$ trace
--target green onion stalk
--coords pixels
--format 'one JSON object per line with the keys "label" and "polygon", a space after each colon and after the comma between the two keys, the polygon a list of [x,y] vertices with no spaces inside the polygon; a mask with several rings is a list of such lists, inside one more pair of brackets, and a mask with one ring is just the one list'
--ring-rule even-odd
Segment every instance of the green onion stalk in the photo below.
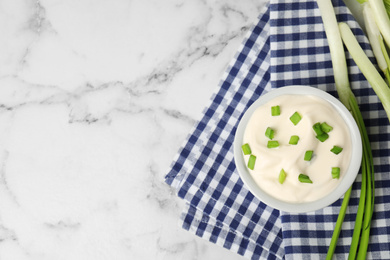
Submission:
{"label": "green onion stalk", "polygon": [[385,81],[371,62],[363,50],[360,46],[348,25],[344,23],[340,23],[339,27],[341,36],[344,43],[353,59],[375,92],[379,98],[388,117],[390,120],[390,90],[388,86]]}
{"label": "green onion stalk", "polygon": [[370,4],[367,2],[362,5],[363,7],[363,12],[364,22],[368,38],[372,48],[373,52],[378,64],[378,66],[382,71],[387,80],[388,83],[390,83],[390,61],[389,57],[383,38],[377,25],[375,21],[375,17]]}
{"label": "green onion stalk", "polygon": [[390,46],[390,21],[389,16],[386,10],[386,7],[383,0],[369,0],[368,2],[370,5],[374,14],[375,20],[378,27],[384,39],[387,44],[387,46]]}
{"label": "green onion stalk", "polygon": [[[355,259],[357,255],[359,259],[365,259],[368,247],[371,222],[374,206],[374,176],[373,159],[369,139],[361,112],[360,112],[356,98],[351,89],[349,82],[348,73],[342,39],[332,4],[330,0],[317,0],[329,45],[333,68],[336,88],[340,100],[352,114],[359,128],[362,140],[363,152],[361,167],[361,172],[362,176],[359,205],[355,221],[355,225],[349,255],[349,259]],[[337,243],[349,202],[352,190],[352,185],[344,195],[343,200],[329,247],[326,259],[332,259]]]}
{"label": "green onion stalk", "polygon": [[388,86],[390,83],[390,60],[388,52],[388,48],[390,47],[390,0],[357,0],[362,6],[364,21],[366,32],[379,67],[382,71],[387,81]]}

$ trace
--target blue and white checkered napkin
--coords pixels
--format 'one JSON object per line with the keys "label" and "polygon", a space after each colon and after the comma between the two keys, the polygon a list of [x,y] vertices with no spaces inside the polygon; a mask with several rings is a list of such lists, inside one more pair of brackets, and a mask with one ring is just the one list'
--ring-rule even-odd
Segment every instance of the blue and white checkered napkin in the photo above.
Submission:
{"label": "blue and white checkered napkin", "polygon": [[[271,89],[289,85],[310,85],[327,91],[336,96],[330,54],[319,11],[315,1],[305,0],[271,0],[261,14],[235,56],[199,122],[196,125],[172,164],[172,168],[166,177],[166,182],[176,189],[178,196],[184,199],[187,205],[182,214],[182,227],[200,236],[251,259],[322,259],[326,255],[341,203],[341,199],[332,205],[321,210],[305,214],[291,214],[276,210],[262,203],[251,194],[240,179],[235,167],[232,143],[239,120],[248,107],[261,95]],[[369,134],[373,151],[376,174],[376,196],[368,258],[373,259],[390,259],[390,177],[389,173],[390,133],[389,121],[378,99],[350,57],[347,55],[351,83],[353,90],[357,97]],[[354,188],[336,252],[336,257],[344,260],[349,249],[359,195],[360,177],[359,173]],[[359,26],[341,0],[334,0],[338,20],[347,22],[368,54],[372,59],[372,54],[368,42]]]}

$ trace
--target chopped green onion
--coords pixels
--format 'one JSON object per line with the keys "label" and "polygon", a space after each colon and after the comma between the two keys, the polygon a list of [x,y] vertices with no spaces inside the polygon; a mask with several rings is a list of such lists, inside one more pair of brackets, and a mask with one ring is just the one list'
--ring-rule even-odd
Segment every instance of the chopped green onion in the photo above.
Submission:
{"label": "chopped green onion", "polygon": [[279,146],[279,142],[277,141],[268,141],[267,146],[269,148],[275,148]]}
{"label": "chopped green onion", "polygon": [[251,154],[251,149],[248,143],[247,143],[243,145],[242,146],[242,150],[244,154],[244,155],[248,155]]}
{"label": "chopped green onion", "polygon": [[338,167],[332,167],[331,174],[332,174],[332,178],[335,179],[339,179],[340,175],[340,168]]}
{"label": "chopped green onion", "polygon": [[333,147],[330,151],[337,155],[341,152],[342,152],[343,148],[340,147],[335,145],[334,147],[333,145]]}
{"label": "chopped green onion", "polygon": [[298,179],[301,183],[313,183],[311,179],[309,178],[310,177],[304,174],[299,174]]}
{"label": "chopped green onion", "polygon": [[319,141],[323,142],[329,138],[329,135],[326,133],[322,133],[324,134],[318,135],[316,137]]}
{"label": "chopped green onion", "polygon": [[273,129],[269,127],[267,127],[265,134],[265,136],[272,140],[274,137],[274,133],[275,133]]}
{"label": "chopped green onion", "polygon": [[248,168],[252,170],[254,169],[256,158],[257,157],[251,154],[249,159],[248,162]]}
{"label": "chopped green onion", "polygon": [[279,174],[279,183],[283,184],[286,178],[286,176],[287,176],[285,171],[283,170],[285,169],[281,169],[280,173]]}
{"label": "chopped green onion", "polygon": [[321,125],[321,128],[323,132],[328,133],[333,130],[333,127],[329,125],[325,122],[324,121]]}
{"label": "chopped green onion", "polygon": [[318,122],[313,125],[313,129],[317,136],[320,135],[322,135],[324,132],[321,127],[321,123]]}
{"label": "chopped green onion", "polygon": [[312,159],[313,151],[311,150],[309,150],[305,152],[304,159],[306,161],[310,161]]}
{"label": "chopped green onion", "polygon": [[297,125],[302,118],[300,114],[297,112],[295,112],[290,118],[291,122],[295,125]]}
{"label": "chopped green onion", "polygon": [[299,137],[300,136],[294,135],[290,137],[289,144],[295,145],[298,144],[299,138]]}
{"label": "chopped green onion", "polygon": [[271,109],[271,115],[274,116],[279,116],[280,114],[280,106],[276,105],[278,106],[272,106]]}

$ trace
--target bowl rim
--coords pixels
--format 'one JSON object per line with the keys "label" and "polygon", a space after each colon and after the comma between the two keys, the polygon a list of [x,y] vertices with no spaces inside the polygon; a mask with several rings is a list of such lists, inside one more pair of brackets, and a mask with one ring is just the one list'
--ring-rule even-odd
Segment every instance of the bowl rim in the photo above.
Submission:
{"label": "bowl rim", "polygon": [[[360,169],[362,157],[362,145],[360,131],[353,117],[346,107],[336,98],[327,92],[323,90],[310,86],[302,85],[292,85],[273,89],[259,97],[246,111],[240,120],[234,138],[234,160],[240,177],[251,193],[261,201],[269,206],[282,211],[293,213],[303,213],[321,209],[332,204],[344,195],[344,194],[354,182]],[[340,183],[333,191],[323,198],[311,202],[295,203],[285,202],[274,197],[263,191],[255,182],[246,166],[242,153],[241,148],[243,141],[243,137],[246,126],[254,111],[260,106],[281,95],[312,95],[320,98],[330,103],[345,121],[350,133],[352,145],[351,159],[346,173]]]}

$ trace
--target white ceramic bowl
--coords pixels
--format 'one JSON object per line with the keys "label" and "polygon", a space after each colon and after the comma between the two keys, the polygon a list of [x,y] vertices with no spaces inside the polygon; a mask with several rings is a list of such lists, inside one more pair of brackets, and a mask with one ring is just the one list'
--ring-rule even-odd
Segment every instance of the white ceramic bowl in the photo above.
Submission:
{"label": "white ceramic bowl", "polygon": [[[318,210],[330,205],[340,198],[349,188],[355,180],[361,165],[362,153],[362,145],[360,133],[356,123],[353,117],[343,104],[337,99],[328,93],[313,87],[307,86],[289,86],[272,90],[262,96],[251,105],[242,118],[239,124],[235,135],[234,144],[234,153],[235,163],[240,176],[244,183],[257,198],[269,206],[284,211],[294,213],[300,213]],[[247,168],[242,152],[241,147],[243,143],[243,138],[246,126],[252,114],[258,107],[279,96],[287,94],[302,95],[311,95],[316,96],[330,103],[345,121],[349,129],[352,145],[351,161],[345,175],[336,188],[330,193],[324,197],[315,201],[302,203],[292,203],[279,200],[265,192],[256,184]]]}

